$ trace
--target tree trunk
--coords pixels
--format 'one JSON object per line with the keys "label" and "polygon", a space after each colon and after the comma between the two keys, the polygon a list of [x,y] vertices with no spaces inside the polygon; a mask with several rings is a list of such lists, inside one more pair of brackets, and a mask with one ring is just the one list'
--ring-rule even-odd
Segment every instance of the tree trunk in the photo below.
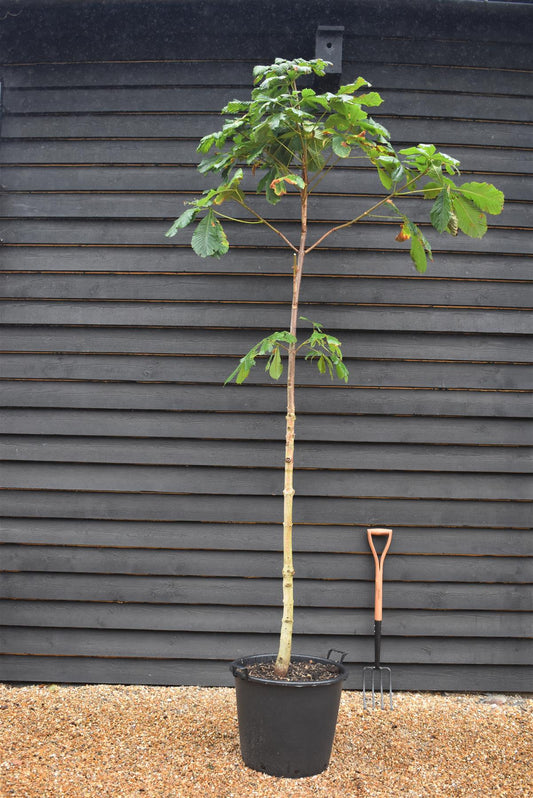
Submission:
{"label": "tree trunk", "polygon": [[[290,662],[292,643],[294,608],[294,600],[293,579],[294,575],[292,533],[293,529],[293,510],[294,486],[293,482],[295,427],[296,420],[295,405],[295,376],[297,343],[290,343],[288,354],[287,381],[287,404],[285,450],[283,538],[283,612],[279,648],[274,670],[279,677],[286,676]],[[305,246],[307,231],[307,189],[303,189],[301,196],[301,233],[298,253],[294,260],[290,333],[296,338],[297,331],[299,298],[305,254]],[[304,178],[307,185],[305,173]]]}

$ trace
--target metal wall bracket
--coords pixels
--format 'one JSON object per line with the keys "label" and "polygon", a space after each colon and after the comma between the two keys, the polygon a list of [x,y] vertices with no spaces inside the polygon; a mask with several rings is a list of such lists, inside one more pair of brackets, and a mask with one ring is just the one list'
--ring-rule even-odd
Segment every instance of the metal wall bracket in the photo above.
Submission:
{"label": "metal wall bracket", "polygon": [[342,70],[342,59],[344,26],[318,26],[316,34],[315,57],[331,62],[331,66],[327,67],[326,74],[337,75],[341,76]]}
{"label": "metal wall bracket", "polygon": [[326,67],[326,75],[320,78],[315,78],[315,87],[321,91],[335,91],[339,88],[343,65],[342,63],[344,26],[318,26],[316,34],[315,53],[315,57],[330,62],[330,66]]}

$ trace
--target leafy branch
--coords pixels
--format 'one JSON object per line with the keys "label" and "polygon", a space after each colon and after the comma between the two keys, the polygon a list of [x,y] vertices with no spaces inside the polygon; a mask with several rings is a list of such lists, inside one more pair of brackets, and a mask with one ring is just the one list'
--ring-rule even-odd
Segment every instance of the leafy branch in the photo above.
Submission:
{"label": "leafy branch", "polygon": [[303,347],[308,349],[305,360],[317,360],[318,373],[325,374],[327,369],[331,378],[337,377],[347,382],[349,373],[344,363],[341,348],[341,342],[335,337],[324,332],[322,325],[311,321],[302,315],[301,319],[312,324],[313,328],[313,333],[298,346],[296,337],[287,331],[277,331],[258,342],[241,358],[237,367],[225,380],[224,385],[234,380],[237,384],[241,384],[249,375],[251,370],[256,364],[256,359],[260,356],[269,356],[264,370],[275,380],[279,380],[283,373],[283,363],[280,349],[288,353],[291,344],[295,345],[297,354]]}
{"label": "leafy branch", "polygon": [[276,331],[260,341],[256,344],[241,358],[237,367],[228,377],[224,382],[224,386],[233,380],[239,385],[248,377],[251,370],[255,365],[257,357],[267,355],[269,356],[265,369],[270,375],[274,379],[278,380],[281,376],[283,371],[283,367],[281,359],[280,348],[287,349],[283,344],[296,344],[296,337],[287,331]]}
{"label": "leafy branch", "polygon": [[[313,328],[311,336],[304,341],[299,348],[308,347],[308,352],[304,360],[317,360],[317,366],[319,373],[324,374],[328,371],[331,379],[333,379],[335,374],[337,378],[348,382],[349,372],[343,361],[343,357],[341,349],[341,342],[335,337],[324,332],[322,325],[316,322],[311,321]],[[304,317],[299,317],[303,320],[310,321]]]}

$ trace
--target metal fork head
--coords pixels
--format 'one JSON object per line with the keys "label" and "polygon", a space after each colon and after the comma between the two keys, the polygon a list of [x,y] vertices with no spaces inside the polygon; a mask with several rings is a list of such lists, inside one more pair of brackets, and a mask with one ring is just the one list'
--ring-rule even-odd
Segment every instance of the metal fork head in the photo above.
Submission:
{"label": "metal fork head", "polygon": [[[374,665],[363,668],[363,708],[367,710],[367,671],[371,674],[370,679],[371,697],[372,709],[376,708],[376,677],[379,672],[379,685],[378,690],[380,697],[380,707],[384,710],[384,692],[387,691],[389,695],[389,704],[391,711],[393,708],[391,670],[388,666],[376,666]],[[388,690],[384,685],[384,679],[383,672],[388,672]]]}

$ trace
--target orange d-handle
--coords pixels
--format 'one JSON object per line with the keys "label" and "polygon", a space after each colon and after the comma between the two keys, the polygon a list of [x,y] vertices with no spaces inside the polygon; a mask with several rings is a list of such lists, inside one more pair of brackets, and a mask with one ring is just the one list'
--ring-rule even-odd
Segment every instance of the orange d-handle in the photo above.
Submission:
{"label": "orange d-handle", "polygon": [[[392,529],[378,528],[373,528],[367,529],[368,542],[373,555],[375,566],[375,603],[374,620],[381,622],[382,618],[383,577],[383,571],[384,561],[392,539]],[[387,539],[380,556],[376,550],[373,537],[386,537]]]}

